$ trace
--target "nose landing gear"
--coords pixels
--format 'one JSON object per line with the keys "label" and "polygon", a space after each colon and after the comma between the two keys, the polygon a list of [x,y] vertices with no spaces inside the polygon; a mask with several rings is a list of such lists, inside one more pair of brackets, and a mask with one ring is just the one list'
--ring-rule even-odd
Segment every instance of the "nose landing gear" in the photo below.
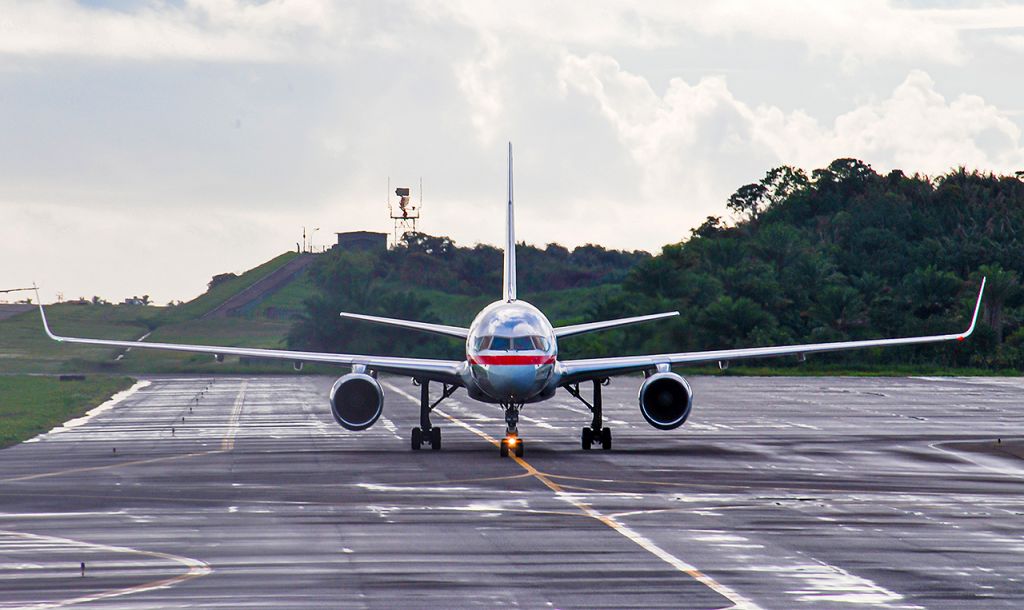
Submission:
{"label": "nose landing gear", "polygon": [[582,428],[581,435],[581,445],[583,450],[590,451],[595,444],[600,444],[603,450],[610,450],[612,446],[611,430],[607,427],[602,427],[602,405],[601,386],[607,383],[608,379],[593,379],[593,405],[581,396],[578,384],[569,385],[565,386],[567,391],[585,405],[593,414],[591,426]]}
{"label": "nose landing gear", "polygon": [[523,457],[525,443],[514,434],[510,434],[501,440],[500,445],[500,457],[508,457],[510,454],[516,457]]}
{"label": "nose landing gear", "polygon": [[499,452],[501,457],[508,457],[510,453],[516,457],[523,457],[525,448],[525,442],[519,438],[518,433],[517,426],[519,418],[519,412],[522,407],[522,403],[502,403],[505,413],[505,417],[507,426],[506,435],[500,442]]}

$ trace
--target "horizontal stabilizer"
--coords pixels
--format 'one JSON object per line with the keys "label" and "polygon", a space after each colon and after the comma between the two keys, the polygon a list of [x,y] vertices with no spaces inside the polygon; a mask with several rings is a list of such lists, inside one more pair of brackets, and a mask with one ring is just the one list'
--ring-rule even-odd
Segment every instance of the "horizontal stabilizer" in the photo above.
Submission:
{"label": "horizontal stabilizer", "polygon": [[604,330],[628,325],[678,316],[678,311],[610,320],[559,327],[554,329],[556,337],[561,338],[596,331]]}
{"label": "horizontal stabilizer", "polygon": [[360,314],[341,312],[340,317],[347,319],[360,320],[383,325],[387,325],[434,333],[462,339],[465,340],[468,336],[469,330],[466,328],[437,324],[390,318]]}

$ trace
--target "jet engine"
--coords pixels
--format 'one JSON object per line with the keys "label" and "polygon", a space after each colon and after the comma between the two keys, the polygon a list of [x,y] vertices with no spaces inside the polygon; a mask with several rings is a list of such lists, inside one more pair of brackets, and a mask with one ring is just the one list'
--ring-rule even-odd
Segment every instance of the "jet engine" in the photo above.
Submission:
{"label": "jet engine", "polygon": [[679,427],[688,419],[692,406],[692,391],[685,379],[675,373],[667,372],[660,372],[648,377],[641,386],[639,392],[639,404],[643,417],[651,426],[663,430],[670,430]]}
{"label": "jet engine", "polygon": [[330,399],[331,411],[336,421],[346,429],[354,431],[364,430],[370,427],[378,420],[382,413],[383,401],[383,392],[377,380],[365,373],[350,373],[338,379],[331,388]]}

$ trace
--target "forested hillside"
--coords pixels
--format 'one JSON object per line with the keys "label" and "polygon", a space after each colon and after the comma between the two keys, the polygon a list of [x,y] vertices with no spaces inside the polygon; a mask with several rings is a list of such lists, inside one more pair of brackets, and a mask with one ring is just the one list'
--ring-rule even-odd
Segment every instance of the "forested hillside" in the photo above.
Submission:
{"label": "forested hillside", "polygon": [[[452,339],[339,319],[339,310],[467,326],[482,307],[502,296],[502,251],[492,246],[459,247],[448,238],[408,233],[398,246],[382,253],[346,252],[334,250],[319,257],[307,272],[318,294],[305,301],[306,313],[293,325],[288,344],[295,348],[366,353],[461,357],[465,347]],[[620,286],[637,264],[651,259],[650,253],[617,251],[591,245],[580,246],[571,251],[554,243],[542,249],[521,243],[517,248],[519,296],[541,306],[553,320],[576,320],[588,313],[589,303],[621,290]]]}
{"label": "forested hillside", "polygon": [[[536,302],[530,290],[557,289],[571,294],[574,308],[552,316],[554,322],[567,322],[679,309],[683,316],[670,322],[566,340],[560,349],[568,356],[704,349],[951,332],[964,329],[981,275],[988,276],[983,319],[973,339],[964,344],[816,356],[816,362],[931,365],[945,367],[1018,368],[1024,365],[1024,332],[1021,328],[1024,261],[1024,183],[1019,178],[958,170],[937,178],[893,172],[882,176],[855,159],[840,159],[810,175],[791,167],[773,168],[760,182],[743,186],[724,203],[734,221],[712,216],[689,236],[652,257],[589,246],[570,252],[559,246],[519,249],[521,297]],[[447,301],[436,292],[493,297],[500,287],[500,251],[491,247],[459,248],[444,238],[418,237],[380,257],[326,256],[312,272],[321,294],[307,303],[307,316],[293,327],[291,342],[296,346],[351,351],[360,347],[397,354],[458,354],[460,345],[403,331],[387,331],[382,345],[380,330],[337,320],[338,309],[466,324],[475,312],[474,301]],[[462,302],[466,310],[451,311]]]}

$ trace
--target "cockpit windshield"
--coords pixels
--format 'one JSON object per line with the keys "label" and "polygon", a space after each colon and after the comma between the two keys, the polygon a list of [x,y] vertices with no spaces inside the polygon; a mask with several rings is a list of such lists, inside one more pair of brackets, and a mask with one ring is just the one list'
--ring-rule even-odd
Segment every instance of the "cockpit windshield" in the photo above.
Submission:
{"label": "cockpit windshield", "polygon": [[548,347],[548,342],[545,337],[536,335],[532,336],[526,336],[510,337],[493,335],[495,336],[481,336],[476,339],[475,347],[477,351],[491,350],[494,351],[530,351],[534,350],[547,351]]}

